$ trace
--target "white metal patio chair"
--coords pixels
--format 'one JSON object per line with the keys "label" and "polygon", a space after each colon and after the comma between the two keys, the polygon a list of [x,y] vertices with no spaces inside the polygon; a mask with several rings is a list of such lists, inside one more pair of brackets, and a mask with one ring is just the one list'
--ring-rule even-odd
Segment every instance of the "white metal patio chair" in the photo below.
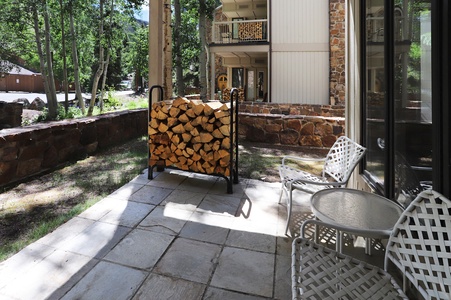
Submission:
{"label": "white metal patio chair", "polygon": [[[406,292],[409,285],[412,299],[420,299],[419,295],[425,299],[451,299],[451,201],[433,190],[425,190],[417,196],[401,215],[390,236],[386,249],[384,270],[346,255],[337,252],[304,238],[305,224],[312,223],[332,227],[315,220],[306,221],[301,228],[301,236],[294,240],[292,246],[292,299],[384,299],[407,299]],[[402,275],[402,289],[395,279],[396,275]],[[387,272],[388,266],[398,271],[392,275]]]}
{"label": "white metal patio chair", "polygon": [[[296,189],[312,194],[322,189],[336,187],[345,187],[354,169],[362,158],[366,150],[366,148],[353,141],[349,137],[341,136],[336,141],[330,149],[326,157],[322,158],[297,157],[293,156],[284,156],[282,159],[282,164],[279,168],[279,171],[282,184],[280,194],[279,203],[281,202],[284,191],[287,193],[287,218],[285,232],[287,235],[291,218],[292,208],[292,200],[293,190]],[[317,176],[308,172],[297,169],[288,165],[289,161],[315,161],[323,163],[323,168],[321,176]]]}

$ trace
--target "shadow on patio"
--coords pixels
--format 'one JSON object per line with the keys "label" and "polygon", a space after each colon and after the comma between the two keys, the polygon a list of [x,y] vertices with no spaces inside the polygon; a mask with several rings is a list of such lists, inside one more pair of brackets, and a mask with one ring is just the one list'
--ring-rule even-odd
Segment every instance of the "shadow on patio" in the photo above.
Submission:
{"label": "shadow on patio", "polygon": [[[286,207],[278,204],[280,183],[267,183],[255,180],[241,179],[239,184],[234,185],[234,194],[226,194],[226,180],[211,176],[169,170],[158,174],[153,180],[148,181],[146,172],[51,233],[0,264],[0,295],[2,299],[217,299],[291,299],[291,237],[283,236],[286,217]],[[292,232],[298,232],[299,223],[312,216],[309,206],[309,196],[300,194],[295,196],[296,202]],[[325,232],[319,237],[333,247],[334,239],[332,234]],[[352,248],[352,239],[344,250],[364,254],[363,248]],[[382,249],[376,249],[370,259],[379,261],[383,257]]]}

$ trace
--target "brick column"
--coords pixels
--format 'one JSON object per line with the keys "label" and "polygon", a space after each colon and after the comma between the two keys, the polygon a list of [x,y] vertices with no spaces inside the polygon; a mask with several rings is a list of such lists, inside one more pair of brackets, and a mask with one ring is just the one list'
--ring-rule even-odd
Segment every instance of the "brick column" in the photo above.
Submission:
{"label": "brick column", "polygon": [[345,29],[346,5],[345,0],[330,0],[330,105],[345,105],[345,87],[346,83],[345,78]]}

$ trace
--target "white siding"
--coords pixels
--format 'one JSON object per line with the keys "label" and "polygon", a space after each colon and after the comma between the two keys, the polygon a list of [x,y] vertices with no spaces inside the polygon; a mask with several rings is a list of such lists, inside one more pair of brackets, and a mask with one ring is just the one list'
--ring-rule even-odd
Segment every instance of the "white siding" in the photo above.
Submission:
{"label": "white siding", "polygon": [[271,23],[271,43],[272,47],[271,70],[271,101],[278,103],[328,104],[329,104],[329,0],[277,0],[272,2]]}

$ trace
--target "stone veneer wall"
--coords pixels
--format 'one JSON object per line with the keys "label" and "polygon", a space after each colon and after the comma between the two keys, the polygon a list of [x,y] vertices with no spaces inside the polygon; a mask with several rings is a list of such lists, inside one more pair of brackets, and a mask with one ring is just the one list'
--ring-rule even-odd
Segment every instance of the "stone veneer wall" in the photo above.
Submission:
{"label": "stone veneer wall", "polygon": [[147,109],[135,110],[111,113],[93,117],[45,123],[23,127],[0,130],[0,186],[2,186],[19,181],[31,176],[50,170],[67,161],[79,159],[98,150],[126,141],[133,138],[145,135],[147,131],[148,116]]}
{"label": "stone veneer wall", "polygon": [[338,106],[304,105],[261,103],[244,103],[239,105],[239,123],[238,132],[240,137],[252,142],[261,142],[273,144],[321,148],[327,148],[331,147],[338,137],[345,134],[345,129],[344,106]]}
{"label": "stone veneer wall", "polygon": [[335,105],[342,104],[340,105],[345,105],[345,87],[346,83],[345,76],[345,48],[346,50],[345,40],[346,34],[345,29],[346,5],[345,0],[330,0],[330,26],[329,24],[330,40],[330,104]]}

